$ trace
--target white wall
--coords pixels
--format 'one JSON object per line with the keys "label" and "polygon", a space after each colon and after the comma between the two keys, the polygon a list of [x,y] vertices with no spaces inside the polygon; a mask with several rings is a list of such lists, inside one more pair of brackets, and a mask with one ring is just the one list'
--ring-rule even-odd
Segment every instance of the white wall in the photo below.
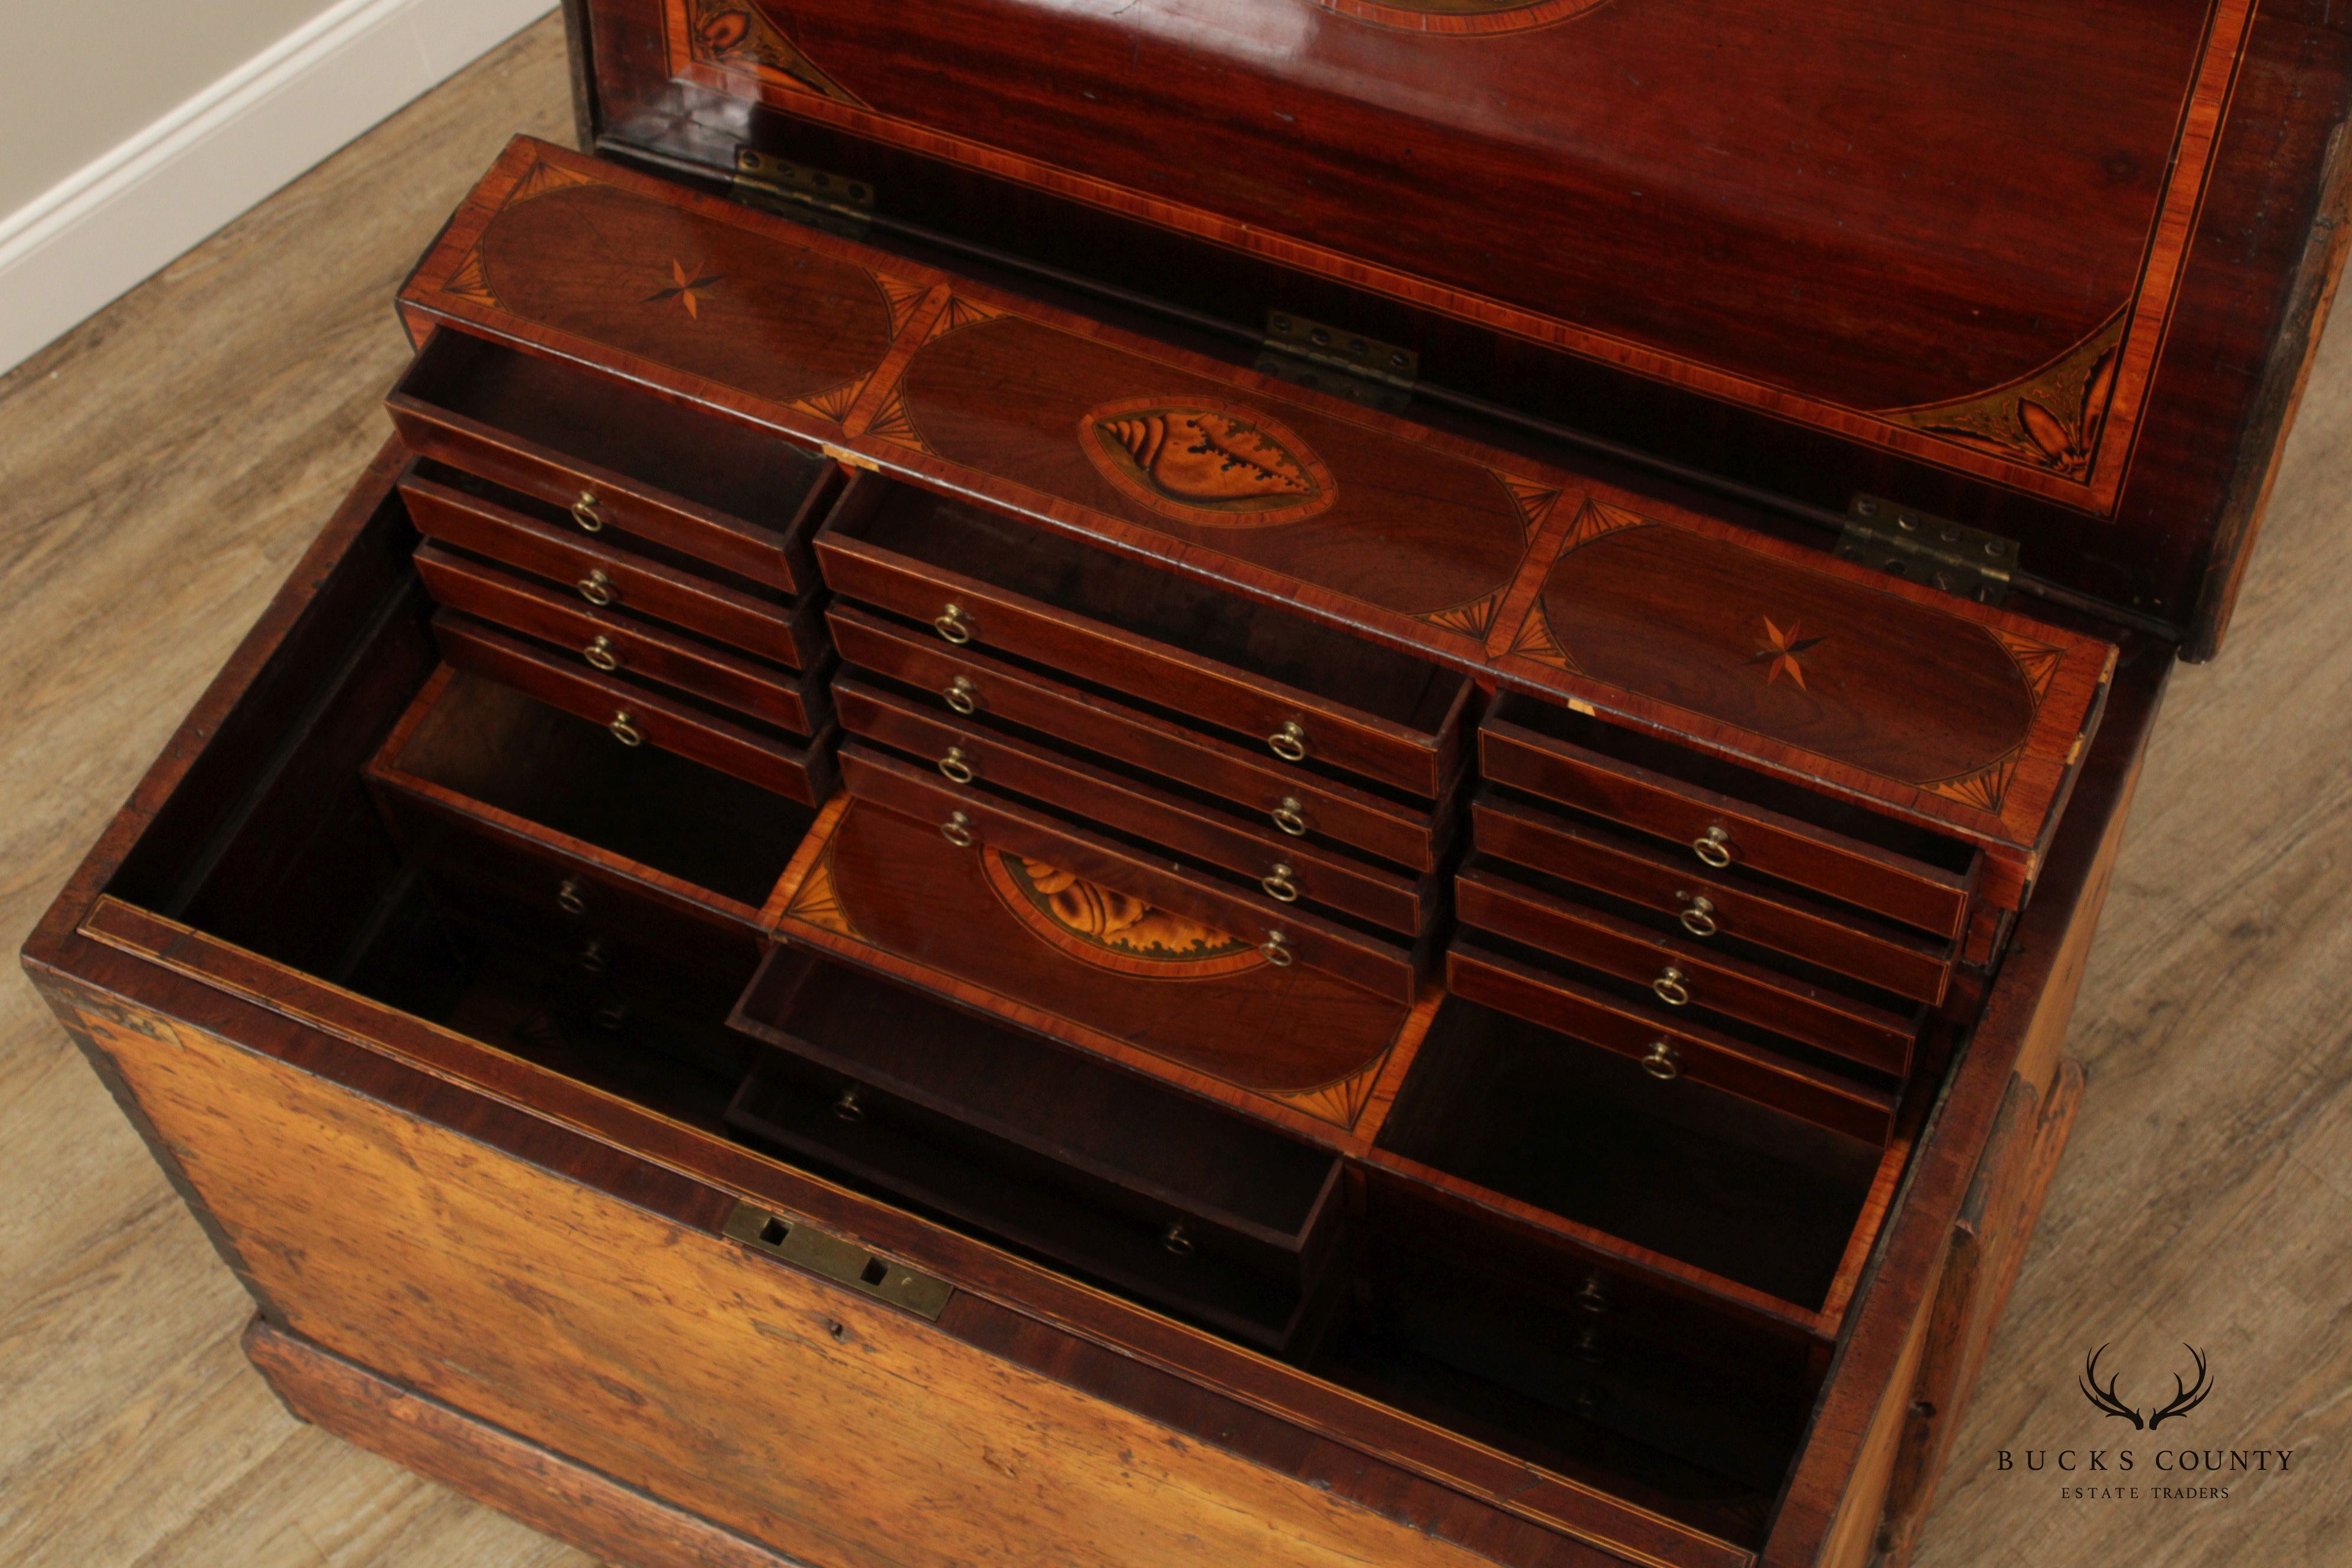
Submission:
{"label": "white wall", "polygon": [[0,372],[5,371],[371,126],[551,8],[555,0],[0,0]]}

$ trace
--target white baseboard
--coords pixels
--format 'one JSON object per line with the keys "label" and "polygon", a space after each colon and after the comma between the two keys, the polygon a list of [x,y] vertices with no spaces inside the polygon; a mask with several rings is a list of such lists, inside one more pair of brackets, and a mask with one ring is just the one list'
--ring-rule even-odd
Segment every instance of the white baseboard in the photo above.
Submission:
{"label": "white baseboard", "polygon": [[16,211],[0,217],[0,373],[4,373],[170,262],[257,202],[553,7],[553,0],[339,0],[326,11]]}

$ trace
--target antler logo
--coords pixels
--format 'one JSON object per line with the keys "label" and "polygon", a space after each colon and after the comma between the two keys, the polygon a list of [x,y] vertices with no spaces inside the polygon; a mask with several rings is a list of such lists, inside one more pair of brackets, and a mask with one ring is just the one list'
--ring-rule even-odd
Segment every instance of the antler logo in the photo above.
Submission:
{"label": "antler logo", "polygon": [[2128,1420],[2134,1428],[2152,1431],[2164,1420],[2187,1414],[2206,1398],[2211,1390],[2211,1383],[2204,1352],[2183,1342],[2195,1363],[2195,1383],[2185,1384],[2176,1373],[2176,1394],[2172,1401],[2143,1418],[2137,1408],[2125,1402],[2117,1392],[2118,1374],[2111,1373],[2104,1388],[2097,1380],[2098,1361],[2109,1346],[2105,1343],[2088,1356],[2078,1386],[2093,1405],[2108,1415]]}

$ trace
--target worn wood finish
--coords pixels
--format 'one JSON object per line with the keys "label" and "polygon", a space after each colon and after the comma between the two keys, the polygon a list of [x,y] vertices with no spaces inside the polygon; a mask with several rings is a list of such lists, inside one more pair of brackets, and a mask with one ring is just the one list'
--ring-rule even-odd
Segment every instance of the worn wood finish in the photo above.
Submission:
{"label": "worn wood finish", "polygon": [[[611,167],[519,140],[447,230],[402,297],[414,331],[440,321],[557,355],[592,359],[673,394],[958,493],[978,494],[1055,530],[1181,563],[1192,572],[1462,668],[1581,701],[1633,724],[1969,838],[2032,854],[2042,845],[2113,657],[2109,645],[1889,578],[1562,468],[1537,464],[1231,368]],[[1622,686],[1580,670],[1577,647],[1559,644],[1538,596],[1559,559],[1631,546],[1669,566],[1647,601],[1664,604],[1682,658],[1628,663]],[[756,357],[742,332],[601,279],[634,276],[658,251],[728,257],[731,274],[821,292],[770,321]],[[2011,748],[1953,776],[1942,753],[1885,759],[1947,696],[1925,679],[1937,647],[2013,686]],[[1808,584],[1807,608],[1868,602],[1872,632],[1837,648],[1838,681],[1808,689],[1820,707],[1792,706],[1793,679],[1757,655],[1790,615],[1776,587]],[[1195,475],[1187,465],[1238,443],[1255,456]],[[944,608],[937,581],[905,607],[928,622]],[[1707,672],[1664,684],[1662,668]],[[1413,786],[1432,795],[1444,769]],[[583,247],[610,260],[588,269]]]}

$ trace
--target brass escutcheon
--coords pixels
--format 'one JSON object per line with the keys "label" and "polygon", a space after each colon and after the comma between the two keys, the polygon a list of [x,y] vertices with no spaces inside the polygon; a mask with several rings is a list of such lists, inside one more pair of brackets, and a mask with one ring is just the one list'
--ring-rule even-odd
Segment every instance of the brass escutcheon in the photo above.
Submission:
{"label": "brass escutcheon", "polygon": [[1269,933],[1260,951],[1269,963],[1278,967],[1288,967],[1295,962],[1295,954],[1287,943],[1284,931],[1275,931]]}
{"label": "brass escutcheon", "polygon": [[575,879],[567,879],[560,883],[555,894],[555,901],[563,912],[575,916],[584,913],[585,904],[580,882]]}
{"label": "brass escutcheon", "polygon": [[1302,725],[1295,721],[1288,721],[1266,739],[1272,752],[1283,760],[1295,763],[1302,761],[1307,753],[1307,739]]}
{"label": "brass escutcheon", "polygon": [[1300,895],[1300,889],[1293,879],[1293,868],[1287,862],[1277,862],[1262,880],[1261,886],[1269,896],[1286,903],[1297,900]]}
{"label": "brass escutcheon", "polygon": [[944,640],[959,646],[970,643],[974,630],[959,605],[950,602],[934,621],[933,625]]}
{"label": "brass escutcheon", "polygon": [[950,709],[960,714],[968,716],[975,712],[980,703],[979,695],[973,682],[960,675],[955,677],[942,693],[945,701]]}
{"label": "brass escutcheon", "polygon": [[599,635],[583,648],[583,657],[593,668],[610,673],[619,668],[623,661],[608,636]]}
{"label": "brass escutcheon", "polygon": [[1285,796],[1269,816],[1278,829],[1293,837],[1304,837],[1308,829],[1308,824],[1303,814],[1302,804],[1297,796]]}
{"label": "brass escutcheon", "polygon": [[1713,826],[1700,837],[1693,841],[1692,847],[1700,860],[1711,868],[1720,869],[1727,867],[1733,858],[1727,831],[1720,826]]}
{"label": "brass escutcheon", "polygon": [[605,524],[600,510],[598,499],[593,491],[583,489],[571,506],[570,510],[575,521],[583,531],[593,533],[601,531]]}
{"label": "brass escutcheon", "polygon": [[970,817],[962,811],[955,811],[940,826],[940,830],[948,841],[959,847],[970,847],[974,841]]}
{"label": "brass escutcheon", "polygon": [[1668,1081],[1679,1078],[1683,1071],[1681,1053],[1667,1040],[1661,1037],[1652,1042],[1646,1054],[1640,1058],[1641,1066],[1652,1076],[1663,1081]]}
{"label": "brass escutcheon", "polygon": [[593,570],[576,584],[577,590],[586,601],[599,607],[609,606],[616,597],[608,576],[600,568]]}
{"label": "brass escutcheon", "polygon": [[626,710],[617,710],[606,727],[614,739],[625,746],[635,747],[643,742],[643,734],[634,724],[630,714]]}
{"label": "brass escutcheon", "polygon": [[975,777],[975,770],[967,759],[967,755],[961,747],[951,746],[944,756],[938,761],[937,767],[939,772],[951,781],[961,784],[969,784]]}
{"label": "brass escutcheon", "polygon": [[1668,964],[1650,984],[1654,994],[1668,1005],[1679,1007],[1687,1005],[1691,999],[1691,994],[1685,982],[1685,976],[1678,967]]}
{"label": "brass escutcheon", "polygon": [[1679,912],[1679,921],[1689,933],[1702,939],[1711,937],[1719,929],[1714,915],[1715,907],[1708,898],[1677,895],[1688,898],[1686,905]]}

